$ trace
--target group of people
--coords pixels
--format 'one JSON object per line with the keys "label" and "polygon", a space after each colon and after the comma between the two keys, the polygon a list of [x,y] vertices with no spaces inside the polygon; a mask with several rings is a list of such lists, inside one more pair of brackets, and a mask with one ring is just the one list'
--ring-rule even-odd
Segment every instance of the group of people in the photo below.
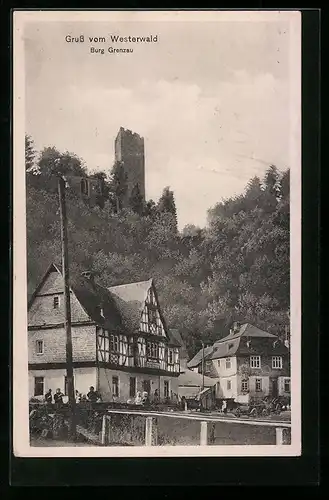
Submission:
{"label": "group of people", "polygon": [[[151,404],[156,405],[160,403],[160,399],[159,390],[157,389],[156,388],[152,397],[147,391],[140,392],[142,391],[137,391],[135,398],[132,398],[128,399],[127,404],[146,405]],[[169,403],[170,401],[174,402],[178,402],[178,397],[177,395],[172,393],[171,398],[167,397],[164,402]]]}
{"label": "group of people", "polygon": [[[150,397],[147,391],[142,392],[138,390],[134,399],[128,399],[127,404],[146,405],[150,404]],[[156,399],[159,401],[158,391],[156,389],[155,391],[153,401],[154,403]]]}
{"label": "group of people", "polygon": [[[87,395],[80,393],[77,389],[75,392],[75,399],[76,403],[87,402],[95,403],[102,400],[101,395],[97,392],[93,386],[91,386]],[[57,388],[55,393],[53,394],[50,388],[45,395],[45,402],[49,404],[53,404],[53,403],[57,406],[62,406],[64,402],[63,399],[66,396],[62,392],[60,388]]]}

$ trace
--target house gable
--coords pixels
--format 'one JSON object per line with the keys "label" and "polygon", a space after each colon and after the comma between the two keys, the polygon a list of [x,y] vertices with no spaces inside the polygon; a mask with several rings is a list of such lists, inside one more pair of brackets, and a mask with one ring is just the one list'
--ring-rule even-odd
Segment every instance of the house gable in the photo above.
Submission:
{"label": "house gable", "polygon": [[166,327],[163,316],[161,312],[156,290],[152,281],[147,293],[142,311],[140,326],[140,331],[148,334],[155,335],[169,339],[166,331]]}
{"label": "house gable", "polygon": [[[55,325],[64,323],[64,293],[63,278],[58,268],[54,264],[48,268],[40,284],[36,289],[30,300],[28,310],[28,327]],[[89,322],[90,318],[71,289],[71,313],[72,323],[83,322]]]}

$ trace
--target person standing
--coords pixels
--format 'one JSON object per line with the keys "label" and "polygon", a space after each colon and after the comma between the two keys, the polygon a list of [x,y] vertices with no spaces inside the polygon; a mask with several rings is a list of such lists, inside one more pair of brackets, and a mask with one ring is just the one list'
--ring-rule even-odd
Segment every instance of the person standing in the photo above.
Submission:
{"label": "person standing", "polygon": [[57,387],[56,392],[54,395],[54,402],[57,408],[60,408],[63,404],[63,399],[64,395],[61,391],[59,387],[58,389]]}
{"label": "person standing", "polygon": [[153,401],[155,405],[159,404],[159,399],[160,401],[158,389],[156,389],[154,393]]}
{"label": "person standing", "polygon": [[137,405],[141,405],[142,403],[142,398],[141,393],[142,392],[138,391],[135,398],[135,404]]}
{"label": "person standing", "polygon": [[95,390],[93,386],[91,386],[87,395],[88,400],[92,403],[94,403],[101,399],[101,398],[100,394],[96,391]]}
{"label": "person standing", "polygon": [[75,392],[75,396],[76,404],[80,403],[81,401],[81,395],[77,389]]}
{"label": "person standing", "polygon": [[52,404],[53,400],[52,390],[50,388],[45,395],[45,402],[48,404]]}

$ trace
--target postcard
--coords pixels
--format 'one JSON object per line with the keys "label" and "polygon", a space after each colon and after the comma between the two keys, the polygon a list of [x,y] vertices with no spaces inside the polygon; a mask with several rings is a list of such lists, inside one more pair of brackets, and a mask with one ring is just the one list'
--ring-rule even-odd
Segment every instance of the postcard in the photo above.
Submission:
{"label": "postcard", "polygon": [[295,456],[301,455],[301,13],[293,11],[212,11],[18,10],[13,13],[14,266],[13,329],[13,449],[16,457]]}

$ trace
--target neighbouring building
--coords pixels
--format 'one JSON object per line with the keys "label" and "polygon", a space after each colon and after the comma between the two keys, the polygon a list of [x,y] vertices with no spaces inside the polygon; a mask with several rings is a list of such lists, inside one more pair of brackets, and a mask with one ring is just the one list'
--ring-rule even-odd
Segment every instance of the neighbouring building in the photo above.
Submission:
{"label": "neighbouring building", "polygon": [[[228,336],[217,341],[210,347],[204,349],[204,368],[206,376],[220,379],[217,388],[217,399],[225,399],[243,403],[249,402],[251,398],[260,399],[266,396],[276,397],[281,396],[290,397],[290,357],[289,350],[284,343],[276,336],[247,323],[243,324],[235,323]],[[202,373],[202,349],[187,363],[189,368],[198,373]]]}
{"label": "neighbouring building", "polygon": [[[74,385],[79,392],[86,394],[92,385],[101,393],[103,401],[113,401],[124,402],[135,397],[137,391],[146,391],[152,396],[157,388],[161,400],[167,400],[178,393],[178,378],[180,371],[179,344],[167,328],[159,303],[156,289],[153,280],[119,285],[106,288],[96,283],[91,273],[83,273],[83,276],[71,280],[71,303]],[[66,335],[64,327],[64,312],[63,277],[60,267],[52,263],[28,303],[28,329],[29,397],[42,397],[49,388],[55,391],[57,387],[67,394],[66,373]]]}
{"label": "neighbouring building", "polygon": [[129,198],[130,198],[133,190],[138,186],[139,191],[144,201],[145,201],[145,163],[144,138],[140,137],[138,134],[120,127],[120,129],[115,140],[115,161],[122,163],[127,177],[127,189],[122,205],[127,206]]}
{"label": "neighbouring building", "polygon": [[180,374],[178,378],[178,394],[180,399],[184,396],[187,400],[192,399],[200,399],[204,407],[209,409],[214,407],[216,403],[217,385],[218,379],[206,376],[192,370],[187,367],[188,361],[188,354],[185,343],[178,330],[171,330],[172,333],[181,347],[180,350]]}

